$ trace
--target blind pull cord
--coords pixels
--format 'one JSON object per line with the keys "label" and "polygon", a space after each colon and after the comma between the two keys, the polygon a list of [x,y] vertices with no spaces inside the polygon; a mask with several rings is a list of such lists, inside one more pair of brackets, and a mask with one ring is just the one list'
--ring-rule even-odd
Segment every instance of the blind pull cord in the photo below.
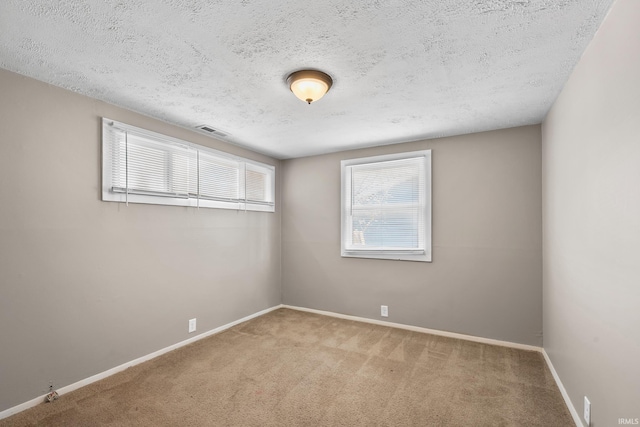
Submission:
{"label": "blind pull cord", "polygon": [[247,174],[246,163],[244,166],[244,176],[245,174],[244,181],[244,190],[245,194],[244,197],[244,213],[248,212],[247,211]]}
{"label": "blind pull cord", "polygon": [[200,162],[199,155],[200,151],[198,150],[196,151],[197,157],[197,166],[196,164],[197,170],[197,209],[201,208],[200,207]]}
{"label": "blind pull cord", "polygon": [[129,192],[128,177],[129,170],[128,159],[128,133],[129,132],[125,131],[125,183],[125,198],[127,208],[128,206],[128,196]]}

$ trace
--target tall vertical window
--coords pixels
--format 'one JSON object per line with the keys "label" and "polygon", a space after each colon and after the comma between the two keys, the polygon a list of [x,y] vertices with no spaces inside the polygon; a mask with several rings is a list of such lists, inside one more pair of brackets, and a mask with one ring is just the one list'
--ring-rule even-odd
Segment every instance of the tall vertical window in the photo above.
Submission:
{"label": "tall vertical window", "polygon": [[273,166],[253,161],[121,123],[104,118],[103,123],[103,200],[110,201],[219,208],[275,212],[275,170]]}
{"label": "tall vertical window", "polygon": [[345,257],[354,257],[420,261],[431,261],[431,150],[420,151],[341,161],[342,185],[342,223],[341,254]]}

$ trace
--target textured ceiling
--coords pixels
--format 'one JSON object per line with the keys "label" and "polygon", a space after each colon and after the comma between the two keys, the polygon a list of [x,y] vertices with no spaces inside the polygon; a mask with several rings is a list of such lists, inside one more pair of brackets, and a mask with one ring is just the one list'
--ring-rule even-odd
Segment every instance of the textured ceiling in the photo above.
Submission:
{"label": "textured ceiling", "polygon": [[[0,5],[0,67],[189,128],[205,123],[230,134],[229,141],[282,159],[354,148],[540,123],[614,0],[378,0],[360,1],[330,0],[154,0],[1,0]],[[323,99],[309,106],[295,98],[284,83],[288,73],[303,68],[318,68],[333,76],[335,85]]]}

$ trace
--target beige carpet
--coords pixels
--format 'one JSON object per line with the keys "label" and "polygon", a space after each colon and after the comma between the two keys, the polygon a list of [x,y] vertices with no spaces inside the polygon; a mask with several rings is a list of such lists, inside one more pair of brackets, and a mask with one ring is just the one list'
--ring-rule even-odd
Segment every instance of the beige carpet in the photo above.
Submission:
{"label": "beige carpet", "polygon": [[280,309],[65,395],[53,403],[43,404],[1,421],[0,426],[368,426],[571,426],[573,422],[541,354],[441,337],[284,309]]}

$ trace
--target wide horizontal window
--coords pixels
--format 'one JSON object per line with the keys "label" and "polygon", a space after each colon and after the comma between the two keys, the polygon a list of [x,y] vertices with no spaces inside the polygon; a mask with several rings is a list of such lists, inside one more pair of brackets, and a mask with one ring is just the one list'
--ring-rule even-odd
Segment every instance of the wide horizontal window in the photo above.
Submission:
{"label": "wide horizontal window", "polygon": [[275,212],[275,170],[273,166],[246,159],[104,118],[103,123],[103,167],[102,200],[130,203],[143,203]]}
{"label": "wide horizontal window", "polygon": [[342,230],[341,255],[347,257],[355,257],[423,261],[431,261],[431,150],[421,151],[341,161],[342,181]]}

